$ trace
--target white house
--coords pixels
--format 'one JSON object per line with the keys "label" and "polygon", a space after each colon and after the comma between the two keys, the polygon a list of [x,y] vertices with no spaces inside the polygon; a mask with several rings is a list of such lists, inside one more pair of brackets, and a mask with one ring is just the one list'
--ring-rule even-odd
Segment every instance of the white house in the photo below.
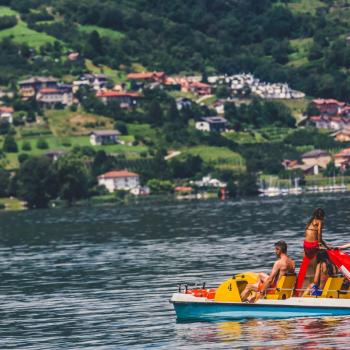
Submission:
{"label": "white house", "polygon": [[39,91],[36,98],[37,100],[42,106],[51,108],[57,106],[55,105],[60,105],[69,106],[73,104],[73,95],[72,90],[70,85],[62,85],[55,88],[44,88]]}
{"label": "white house", "polygon": [[190,183],[195,185],[199,187],[208,187],[219,188],[223,188],[227,186],[227,184],[217,179],[213,178],[209,175],[204,177],[203,176],[202,180],[192,181]]}
{"label": "white house", "polygon": [[139,174],[127,171],[128,170],[114,170],[116,171],[111,171],[104,174],[98,176],[98,184],[106,187],[109,192],[113,192],[117,190],[125,190],[130,191],[139,188],[140,186]]}
{"label": "white house", "polygon": [[106,75],[102,74],[92,74],[88,73],[90,74],[84,74],[80,79],[73,82],[73,92],[75,93],[79,90],[80,86],[88,86],[92,88],[97,91],[99,91],[102,89],[106,88],[107,84],[107,79]]}
{"label": "white house", "polygon": [[99,145],[114,144],[118,143],[118,137],[120,134],[120,132],[116,130],[100,130],[98,131],[93,131],[90,135],[90,143],[95,146],[95,145]]}
{"label": "white house", "polygon": [[215,116],[213,117],[202,117],[200,121],[195,124],[196,129],[203,131],[212,132],[221,132],[226,130],[227,122],[226,118]]}
{"label": "white house", "polygon": [[13,113],[14,111],[12,107],[0,107],[0,122],[3,122],[12,124],[13,122]]}

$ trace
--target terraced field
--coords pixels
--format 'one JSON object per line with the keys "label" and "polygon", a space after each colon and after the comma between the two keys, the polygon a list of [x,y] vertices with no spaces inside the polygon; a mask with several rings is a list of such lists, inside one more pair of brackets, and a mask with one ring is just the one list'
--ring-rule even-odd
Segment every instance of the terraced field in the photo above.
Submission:
{"label": "terraced field", "polygon": [[245,163],[243,158],[237,153],[232,151],[225,147],[199,146],[194,147],[186,148],[181,150],[182,155],[190,154],[191,155],[197,155],[201,157],[206,164],[213,166],[218,169],[228,169],[238,171],[245,171]]}

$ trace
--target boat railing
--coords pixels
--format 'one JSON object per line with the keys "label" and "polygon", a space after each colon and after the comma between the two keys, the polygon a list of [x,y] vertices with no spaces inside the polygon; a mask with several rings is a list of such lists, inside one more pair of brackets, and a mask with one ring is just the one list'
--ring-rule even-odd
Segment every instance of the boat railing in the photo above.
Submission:
{"label": "boat railing", "polygon": [[179,283],[178,286],[178,292],[180,293],[184,291],[186,294],[188,290],[195,289],[212,289],[217,288],[217,286],[215,287],[208,286],[207,287],[206,282],[202,282],[204,283]]}
{"label": "boat railing", "polygon": [[[181,293],[183,292],[187,294],[189,290],[198,288],[199,289],[216,289],[216,287],[212,287],[206,286],[205,282],[200,284],[198,283],[189,284],[187,283],[182,283],[178,284],[178,292]],[[294,293],[297,292],[297,293],[304,292],[308,289],[306,288],[302,288],[298,289],[292,288],[267,288],[264,292],[264,296],[265,298],[268,293],[268,292],[277,291],[277,292],[290,291]],[[327,292],[332,292],[337,293],[339,299],[340,294],[346,294],[350,293],[350,289],[346,290],[340,289],[341,290],[332,289],[328,289]],[[322,297],[320,296],[313,296],[316,297]]]}
{"label": "boat railing", "polygon": [[[277,292],[284,291],[292,291],[293,293],[296,292],[304,292],[308,289],[306,288],[297,289],[293,288],[267,288],[264,292],[264,296],[266,296],[267,292],[270,291],[279,291]],[[350,293],[350,290],[344,290],[340,289],[340,290],[335,289],[331,290],[332,289],[327,289],[327,292],[334,292],[338,294],[338,298],[340,294],[346,294]],[[315,296],[316,298],[322,296]]]}

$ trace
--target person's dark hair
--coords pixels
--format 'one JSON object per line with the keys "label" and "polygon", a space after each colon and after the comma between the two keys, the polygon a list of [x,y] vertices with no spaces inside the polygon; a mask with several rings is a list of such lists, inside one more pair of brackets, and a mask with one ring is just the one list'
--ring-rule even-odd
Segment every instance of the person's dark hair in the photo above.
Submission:
{"label": "person's dark hair", "polygon": [[323,220],[325,216],[325,211],[321,208],[315,208],[313,212],[311,217],[306,226],[307,229],[308,227],[314,219]]}
{"label": "person's dark hair", "polygon": [[275,247],[279,247],[281,249],[282,253],[287,253],[287,243],[285,241],[281,240],[275,243]]}
{"label": "person's dark hair", "polygon": [[332,276],[334,273],[334,266],[330,260],[329,258],[326,250],[320,249],[322,250],[319,250],[316,257],[317,261],[317,263],[326,263],[327,272],[329,276]]}

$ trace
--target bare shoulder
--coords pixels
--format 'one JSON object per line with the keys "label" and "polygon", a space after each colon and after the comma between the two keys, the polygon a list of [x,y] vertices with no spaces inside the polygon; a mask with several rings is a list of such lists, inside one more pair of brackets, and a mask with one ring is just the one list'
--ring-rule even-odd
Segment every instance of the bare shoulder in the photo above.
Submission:
{"label": "bare shoulder", "polygon": [[279,268],[284,265],[284,263],[283,259],[280,259],[275,262],[273,267],[275,268]]}
{"label": "bare shoulder", "polygon": [[296,260],[291,259],[293,258],[288,257],[288,264],[293,267],[294,270],[295,268],[295,264],[296,266],[295,261]]}

